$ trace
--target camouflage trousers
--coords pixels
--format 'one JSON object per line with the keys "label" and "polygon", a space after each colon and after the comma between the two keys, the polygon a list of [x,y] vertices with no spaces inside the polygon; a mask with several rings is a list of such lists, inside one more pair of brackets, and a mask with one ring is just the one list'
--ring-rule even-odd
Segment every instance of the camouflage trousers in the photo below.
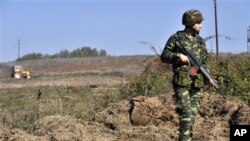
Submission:
{"label": "camouflage trousers", "polygon": [[176,109],[180,117],[180,125],[179,130],[180,132],[178,141],[192,141],[193,127],[195,120],[195,118],[198,112],[200,105],[201,93],[201,89],[199,88],[191,88],[178,86],[174,86],[175,94]]}

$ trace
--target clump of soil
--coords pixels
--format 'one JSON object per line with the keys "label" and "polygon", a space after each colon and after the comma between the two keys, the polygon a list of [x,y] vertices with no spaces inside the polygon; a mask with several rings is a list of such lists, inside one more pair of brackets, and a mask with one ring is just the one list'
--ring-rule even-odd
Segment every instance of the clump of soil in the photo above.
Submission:
{"label": "clump of soil", "polygon": [[19,129],[14,129],[10,130],[5,128],[0,125],[0,140],[3,141],[42,141],[49,140],[48,138],[44,137],[34,136],[26,133],[26,132]]}
{"label": "clump of soil", "polygon": [[[96,140],[99,141],[114,141],[119,140],[124,141],[129,140],[133,141],[137,140],[150,141],[159,140],[176,141],[178,137],[179,118],[175,111],[174,101],[171,93],[165,95],[154,97],[144,97],[142,96],[136,97],[131,100],[123,100],[119,102],[110,104],[105,110],[96,114],[90,121],[80,121],[70,116],[63,116],[59,115],[55,116],[48,116],[43,118],[36,122],[33,132],[29,134],[19,129],[7,129],[0,125],[0,140],[6,141],[11,140],[18,140],[23,141],[27,140],[32,141],[42,140],[46,141],[67,141],[71,140],[88,141]],[[224,141],[229,141],[229,128],[231,124],[250,124],[250,107],[240,100],[232,97],[224,98],[219,95],[204,93],[201,103],[201,107],[194,126],[193,140],[198,141],[202,140],[207,141],[213,141],[217,140]]]}

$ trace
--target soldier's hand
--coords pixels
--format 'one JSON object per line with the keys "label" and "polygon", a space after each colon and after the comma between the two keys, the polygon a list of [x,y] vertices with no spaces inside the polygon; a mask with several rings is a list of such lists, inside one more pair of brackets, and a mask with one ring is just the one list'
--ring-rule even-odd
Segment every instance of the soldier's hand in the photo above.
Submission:
{"label": "soldier's hand", "polygon": [[209,83],[211,86],[215,86],[215,83],[218,83],[217,80],[213,79],[211,79],[210,78]]}
{"label": "soldier's hand", "polygon": [[185,63],[189,64],[190,67],[190,63],[189,60],[187,56],[183,54],[180,54],[179,58],[180,56],[180,60],[181,62],[187,64]]}

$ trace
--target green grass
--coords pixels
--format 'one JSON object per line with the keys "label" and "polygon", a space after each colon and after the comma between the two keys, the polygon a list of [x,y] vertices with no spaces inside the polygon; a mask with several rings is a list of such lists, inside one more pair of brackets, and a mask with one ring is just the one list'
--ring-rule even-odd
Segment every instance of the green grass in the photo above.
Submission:
{"label": "green grass", "polygon": [[27,91],[15,90],[11,91],[1,90],[0,98],[1,104],[1,106],[0,111],[3,112],[3,111],[18,110],[24,108],[28,108],[29,110],[29,107],[33,107],[34,106],[34,102],[33,102],[35,97],[34,96],[34,92],[32,91]]}
{"label": "green grass", "polygon": [[[100,111],[107,107],[110,102],[114,102],[117,100],[118,88],[115,86],[111,86],[107,88],[93,89],[87,86],[83,86],[73,87],[74,86],[66,87],[45,86],[43,87],[39,87],[16,89],[8,90],[4,89],[0,89],[0,99],[1,103],[0,110],[0,120],[1,124],[9,128],[13,128],[17,127],[27,131],[28,132],[32,131],[32,128],[35,122],[36,121],[46,116],[59,114],[62,115],[69,115],[78,119],[79,120],[85,120],[89,119],[93,117],[95,113]],[[38,89],[40,89],[43,93],[38,101],[37,98]]]}

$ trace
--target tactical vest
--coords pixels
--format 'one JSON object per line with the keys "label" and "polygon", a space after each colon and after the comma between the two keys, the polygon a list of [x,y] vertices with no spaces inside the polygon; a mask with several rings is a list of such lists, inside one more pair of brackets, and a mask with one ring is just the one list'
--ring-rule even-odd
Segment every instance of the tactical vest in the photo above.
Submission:
{"label": "tactical vest", "polygon": [[[175,37],[172,39],[178,38],[182,45],[186,48],[187,48],[192,51],[195,56],[199,61],[200,62],[205,65],[207,61],[207,52],[205,47],[205,43],[203,39],[202,39],[197,33],[195,37],[191,36],[188,36],[185,32],[181,31],[178,31],[177,33],[173,35]],[[185,54],[182,47],[181,46],[177,41],[175,41],[175,45],[174,52],[179,53]],[[175,62],[177,63],[173,63],[174,70],[177,69],[179,68],[177,67],[188,67],[188,65],[179,64],[179,62]]]}
{"label": "tactical vest", "polygon": [[[188,36],[185,32],[181,31],[178,31],[177,33],[173,35],[175,37],[172,39],[178,38],[182,45],[186,48],[192,51],[193,53],[199,61],[200,62],[205,65],[207,60],[207,52],[205,47],[205,43],[201,37],[197,34],[193,37],[194,36]],[[176,84],[184,86],[188,86],[192,84],[196,87],[203,87],[204,85],[204,80],[202,74],[199,74],[199,73],[195,76],[190,76],[190,73],[189,75],[188,71],[190,68],[191,67],[187,65],[189,64],[181,64],[181,62],[180,61],[176,61],[173,65],[174,72],[174,76],[173,80]],[[185,54],[179,42],[175,41],[175,43],[174,52],[179,53]]]}

